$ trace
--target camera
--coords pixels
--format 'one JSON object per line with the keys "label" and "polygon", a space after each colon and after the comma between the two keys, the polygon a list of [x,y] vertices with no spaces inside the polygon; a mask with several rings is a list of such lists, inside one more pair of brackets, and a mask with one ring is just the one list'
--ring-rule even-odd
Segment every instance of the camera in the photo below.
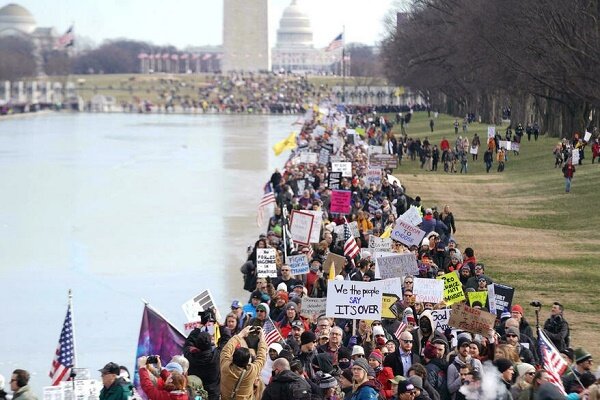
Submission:
{"label": "camera", "polygon": [[209,322],[216,322],[215,314],[213,310],[209,309],[207,310],[197,312],[201,319],[201,324],[205,325]]}
{"label": "camera", "polygon": [[146,360],[146,364],[157,364],[159,359],[157,355],[150,355],[152,356],[148,356]]}
{"label": "camera", "polygon": [[540,301],[532,301],[530,304],[531,306],[541,308],[542,306],[542,305]]}
{"label": "camera", "polygon": [[261,327],[259,326],[254,326],[250,328],[249,333],[251,335],[258,335],[260,333],[261,329]]}

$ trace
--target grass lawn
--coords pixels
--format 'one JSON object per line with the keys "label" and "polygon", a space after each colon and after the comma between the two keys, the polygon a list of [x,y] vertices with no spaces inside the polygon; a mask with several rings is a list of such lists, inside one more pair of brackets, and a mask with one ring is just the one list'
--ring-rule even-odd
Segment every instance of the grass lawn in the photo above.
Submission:
{"label": "grass lawn", "polygon": [[[596,289],[600,286],[600,236],[598,229],[600,222],[598,187],[600,180],[600,164],[591,164],[591,149],[587,147],[583,166],[577,166],[570,195],[565,193],[562,172],[554,166],[552,150],[558,139],[542,136],[536,141],[528,142],[525,134],[518,157],[509,152],[505,172],[496,173],[496,161],[488,175],[483,164],[483,149],[479,149],[479,161],[472,161],[469,157],[468,174],[450,174],[443,172],[443,165],[439,165],[437,173],[420,169],[420,163],[405,158],[396,174],[412,196],[421,195],[425,206],[437,206],[439,210],[447,203],[455,215],[457,227],[456,237],[461,249],[473,247],[478,260],[485,264],[487,273],[496,281],[516,288],[515,301],[523,306],[528,320],[535,326],[534,310],[528,305],[532,300],[540,300],[544,305],[540,317],[542,325],[548,316],[551,303],[557,299],[566,306],[565,317],[570,324],[573,347],[582,346],[596,355],[600,354],[600,339],[596,334],[600,329],[600,298]],[[416,113],[408,129],[409,136],[423,138],[428,137],[431,143],[438,144],[444,135],[453,146],[457,136],[462,135],[462,120],[459,135],[454,135],[453,118],[441,114],[435,122],[435,131],[431,134],[427,112]],[[467,135],[470,141],[476,131],[484,143],[487,139],[487,124],[470,124]],[[505,126],[497,128],[504,134]],[[394,132],[399,133],[399,126],[394,128]]]}

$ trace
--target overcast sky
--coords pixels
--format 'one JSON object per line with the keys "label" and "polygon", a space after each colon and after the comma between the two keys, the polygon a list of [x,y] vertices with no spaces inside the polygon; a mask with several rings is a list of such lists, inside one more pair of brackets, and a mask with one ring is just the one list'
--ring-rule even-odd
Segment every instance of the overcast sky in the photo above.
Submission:
{"label": "overcast sky", "polygon": [[[27,8],[33,15],[40,27],[55,27],[61,34],[74,22],[76,34],[89,37],[98,44],[107,39],[122,37],[139,40],[149,41],[157,45],[171,44],[181,48],[190,45],[216,45],[222,43],[223,0],[174,0],[170,1],[146,0],[18,0],[6,1],[0,0],[1,7],[13,1]],[[385,31],[383,21],[397,0],[298,0],[299,5],[310,15],[313,30],[315,47],[324,47],[339,33],[345,24],[347,43],[354,42],[373,44],[381,40]],[[270,46],[275,45],[276,31],[284,8],[290,4],[292,0],[269,0],[269,18]]]}

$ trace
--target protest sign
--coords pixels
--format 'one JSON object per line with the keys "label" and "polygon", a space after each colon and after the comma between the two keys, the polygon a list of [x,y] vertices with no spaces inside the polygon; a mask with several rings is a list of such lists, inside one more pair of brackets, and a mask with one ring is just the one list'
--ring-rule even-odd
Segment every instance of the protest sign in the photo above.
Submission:
{"label": "protest sign", "polygon": [[306,180],[304,179],[300,179],[296,180],[297,187],[298,189],[298,193],[300,194],[305,190],[306,186]]}
{"label": "protest sign", "polygon": [[346,139],[347,143],[350,144],[354,145],[355,144],[358,142],[358,135],[357,137],[356,133],[351,133],[347,132]]}
{"label": "protest sign", "polygon": [[453,271],[436,278],[444,281],[444,293],[443,298],[446,305],[451,305],[457,302],[465,300],[465,295],[463,291],[461,283],[457,271]]}
{"label": "protest sign", "polygon": [[300,154],[300,162],[303,163],[312,164],[316,164],[318,160],[318,155],[317,153],[309,152],[304,152]]}
{"label": "protest sign", "polygon": [[584,140],[585,142],[589,142],[591,138],[592,133],[587,131],[585,131]]}
{"label": "protest sign", "polygon": [[332,190],[331,194],[330,203],[330,209],[331,213],[349,214],[351,209],[351,192],[344,190]]}
{"label": "protest sign", "polygon": [[325,127],[320,125],[319,125],[315,127],[313,131],[313,135],[316,136],[320,137],[321,136],[325,133]]}
{"label": "protest sign", "polygon": [[62,387],[60,386],[45,386],[47,387],[43,387],[43,400],[63,400],[64,396],[64,391]]}
{"label": "protest sign", "polygon": [[307,318],[311,318],[315,316],[319,316],[325,314],[326,310],[326,306],[327,298],[320,298],[302,297],[302,304],[301,315]]}
{"label": "protest sign", "polygon": [[287,256],[287,262],[290,267],[292,275],[296,275],[307,274],[309,271],[309,266],[307,256],[303,254],[301,255]]}
{"label": "protest sign", "polygon": [[506,141],[501,140],[499,143],[500,148],[503,148],[507,150],[511,150],[511,143],[510,141]]}
{"label": "protest sign", "polygon": [[383,152],[383,146],[369,145],[367,149],[367,151],[368,155],[375,154],[382,154]]}
{"label": "protest sign", "polygon": [[494,298],[496,314],[500,319],[501,314],[506,308],[510,313],[513,298],[514,294],[514,288],[505,285],[494,283],[494,292],[495,300]]}
{"label": "protest sign", "polygon": [[418,278],[414,277],[413,293],[416,297],[416,301],[426,303],[432,303],[436,304],[440,302],[443,297],[444,287],[444,283],[442,280],[423,278]]}
{"label": "protest sign", "polygon": [[330,252],[325,260],[323,264],[323,269],[324,273],[329,273],[331,265],[332,263],[334,266],[336,276],[339,275],[343,268],[346,262],[346,258],[342,256]]}
{"label": "protest sign", "polygon": [[397,307],[397,303],[400,299],[399,295],[388,293],[382,293],[382,307],[381,318],[388,318],[393,319],[397,318],[398,311]]}
{"label": "protest sign", "polygon": [[276,250],[272,248],[265,249],[257,248],[257,254],[256,252],[257,262],[257,277],[277,277],[276,260]]}
{"label": "protest sign", "polygon": [[488,126],[487,129],[487,135],[488,139],[496,137],[495,136],[495,126]]}
{"label": "protest sign", "polygon": [[516,142],[511,142],[511,149],[516,152],[519,152],[520,150],[520,143]]}
{"label": "protest sign", "polygon": [[380,209],[381,205],[374,199],[370,199],[367,205],[370,213],[374,213],[376,210]]}
{"label": "protest sign", "polygon": [[380,281],[368,282],[331,280],[328,282],[326,312],[326,316],[331,317],[345,319],[363,319],[380,320],[381,316],[382,294]]}
{"label": "protest sign", "polygon": [[203,291],[199,294],[191,299],[182,304],[183,311],[186,316],[188,322],[200,321],[199,312],[214,309],[215,313],[215,319],[219,321],[221,320],[221,316],[219,312],[211,293],[208,289]]}
{"label": "protest sign", "polygon": [[573,165],[577,165],[579,163],[580,157],[579,149],[573,149],[571,154],[572,162]]}
{"label": "protest sign", "polygon": [[478,153],[478,146],[472,146],[470,149],[470,154],[475,155],[479,154]]}
{"label": "protest sign", "polygon": [[401,187],[402,186],[400,180],[396,177],[390,174],[387,174],[387,179],[389,183],[393,185],[394,183],[399,187]]}
{"label": "protest sign", "polygon": [[367,170],[366,178],[365,176],[367,186],[368,185],[374,184],[376,185],[380,185],[381,183],[381,169],[371,169],[371,168]]}
{"label": "protest sign", "polygon": [[302,212],[311,213],[314,217],[313,221],[311,234],[310,239],[310,243],[319,243],[321,227],[322,223],[323,212],[319,210],[305,210]]}
{"label": "protest sign", "polygon": [[[353,237],[356,238],[360,237],[360,233],[358,229],[358,225],[357,221],[354,221],[350,223],[349,222],[348,226]],[[339,242],[344,241],[344,224],[342,224],[335,227],[334,231],[337,237],[337,241]]]}
{"label": "protest sign", "polygon": [[298,243],[304,245],[309,245],[313,226],[314,215],[303,211],[292,210],[290,221],[290,231],[293,242]]}
{"label": "protest sign", "polygon": [[389,254],[393,254],[388,256],[375,258],[376,264],[376,270],[380,273],[381,279],[398,278],[409,275],[418,275],[418,268],[416,260],[416,256],[412,253],[387,253]]}
{"label": "protest sign", "polygon": [[468,332],[479,334],[486,336],[488,335],[490,330],[493,329],[496,318],[496,316],[488,312],[470,307],[461,303],[453,304],[448,325]]}
{"label": "protest sign", "polygon": [[391,233],[391,238],[404,244],[409,247],[413,245],[419,246],[426,232],[404,221],[398,220]]}
{"label": "protest sign", "polygon": [[485,291],[470,292],[466,295],[468,295],[469,305],[473,307],[474,303],[478,303],[482,307],[486,307],[487,305],[487,298],[488,294],[487,290]]}
{"label": "protest sign", "polygon": [[329,160],[330,152],[325,148],[320,148],[318,158],[318,163],[322,165],[324,165],[328,164]]}
{"label": "protest sign", "polygon": [[398,155],[394,154],[379,154],[375,153],[369,155],[369,168],[393,169],[397,168],[399,162]]}
{"label": "protest sign", "polygon": [[420,214],[418,209],[414,206],[412,204],[409,209],[399,217],[399,219],[406,222],[411,225],[416,226],[422,222],[422,218]]}
{"label": "protest sign", "polygon": [[340,172],[330,172],[328,176],[328,187],[333,190],[335,190],[339,189],[341,182],[342,177],[342,173]]}
{"label": "protest sign", "polygon": [[487,286],[488,292],[488,306],[490,313],[495,314],[497,314],[496,309],[494,286],[493,284]]}
{"label": "protest sign", "polygon": [[451,310],[452,309],[446,308],[447,309],[431,310],[431,314],[433,322],[434,329],[442,333],[449,327],[448,322],[450,318]]}
{"label": "protest sign", "polygon": [[373,251],[390,251],[392,246],[392,242],[391,238],[382,238],[372,235],[370,235],[369,240],[369,249]]}
{"label": "protest sign", "polygon": [[343,177],[352,177],[352,166],[351,162],[332,162],[332,171],[335,172],[341,172]]}

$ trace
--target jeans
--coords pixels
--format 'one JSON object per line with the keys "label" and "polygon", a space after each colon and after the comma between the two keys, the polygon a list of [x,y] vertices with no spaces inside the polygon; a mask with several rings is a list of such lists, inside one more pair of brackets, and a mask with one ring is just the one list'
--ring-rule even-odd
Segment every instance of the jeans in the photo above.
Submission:
{"label": "jeans", "polygon": [[566,177],[565,180],[565,190],[568,194],[569,193],[571,188],[571,184],[572,178]]}

